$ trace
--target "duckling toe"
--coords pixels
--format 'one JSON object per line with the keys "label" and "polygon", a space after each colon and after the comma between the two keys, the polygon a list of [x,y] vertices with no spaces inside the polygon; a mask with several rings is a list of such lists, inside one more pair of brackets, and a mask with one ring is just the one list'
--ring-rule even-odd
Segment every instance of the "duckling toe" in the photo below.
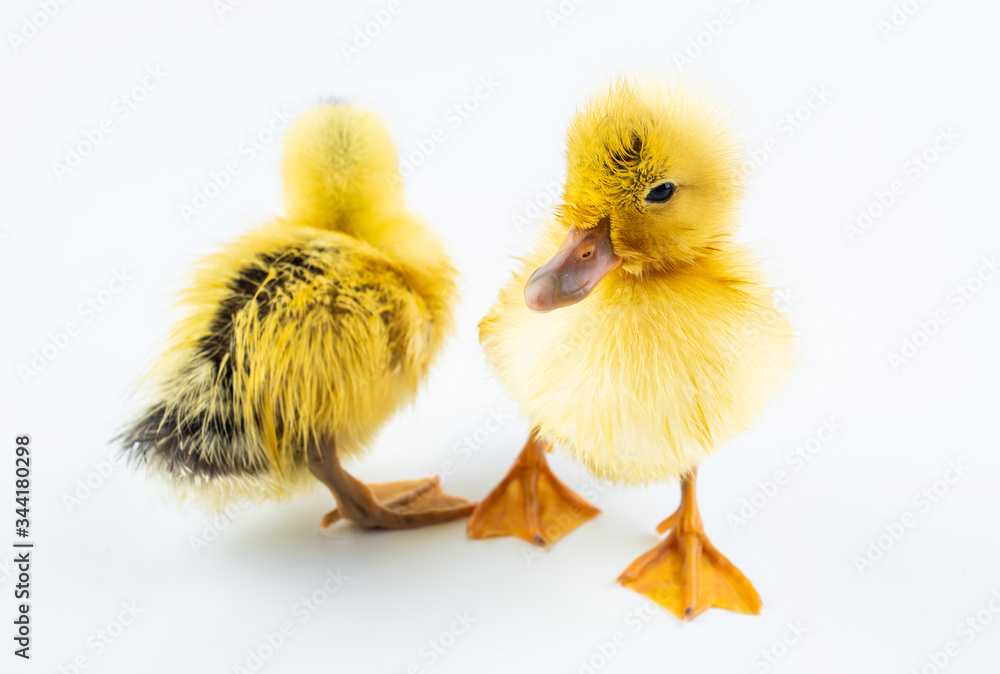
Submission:
{"label": "duckling toe", "polygon": [[552,544],[601,512],[582,498],[558,479],[550,470],[544,456],[545,444],[533,434],[519,457],[505,477],[476,508],[469,520],[467,532],[469,537],[475,539],[502,536],[515,536],[531,544],[541,547]]}
{"label": "duckling toe", "polygon": [[619,583],[646,596],[676,616],[686,621],[693,619],[712,606],[745,614],[759,614],[762,607],[760,598],[750,581],[724,556],[716,550],[701,531],[678,532],[674,530],[659,544],[635,560],[618,578]]}

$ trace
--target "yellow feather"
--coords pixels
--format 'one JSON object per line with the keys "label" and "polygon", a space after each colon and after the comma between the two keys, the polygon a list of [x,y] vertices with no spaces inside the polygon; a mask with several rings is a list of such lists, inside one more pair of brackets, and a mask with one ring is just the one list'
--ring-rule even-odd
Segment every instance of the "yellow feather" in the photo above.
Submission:
{"label": "yellow feather", "polygon": [[[772,307],[772,292],[750,251],[731,241],[742,184],[739,149],[726,114],[690,88],[649,81],[619,80],[581,109],[569,128],[566,179],[562,205],[480,326],[480,338],[491,366],[534,425],[602,478],[627,483],[641,483],[681,476],[748,425],[779,388],[793,362],[791,330],[786,318]],[[603,217],[610,217],[612,245],[623,262],[581,302],[546,314],[528,310],[522,293],[529,275],[556,252],[569,227],[591,228]],[[676,184],[676,193],[667,203],[653,207],[643,200],[649,188],[666,179]]]}
{"label": "yellow feather", "polygon": [[234,499],[260,500],[283,497],[307,483],[306,448],[311,439],[335,438],[342,458],[359,454],[384,422],[413,396],[452,326],[451,311],[456,296],[455,273],[442,243],[420,219],[405,211],[396,155],[382,122],[370,112],[350,106],[326,105],[308,112],[289,130],[282,172],[287,215],[231,243],[202,262],[180,304],[186,313],[144,383],[146,405],[124,436],[125,446],[186,496],[215,509]]}

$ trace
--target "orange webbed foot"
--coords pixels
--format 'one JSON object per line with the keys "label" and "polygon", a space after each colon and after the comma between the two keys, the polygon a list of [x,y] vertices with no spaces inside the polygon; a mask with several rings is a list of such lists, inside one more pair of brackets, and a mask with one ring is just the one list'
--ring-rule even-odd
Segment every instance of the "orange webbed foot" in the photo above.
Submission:
{"label": "orange webbed foot", "polygon": [[[464,517],[471,513],[476,504],[465,499],[447,494],[441,488],[439,478],[434,477],[418,480],[412,480],[366,485],[375,500],[381,507],[376,509],[371,516],[371,522],[359,523],[366,528],[376,528],[391,529],[414,528],[445,522]],[[324,515],[321,521],[321,527],[326,528],[343,518],[338,508]]]}
{"label": "orange webbed foot", "polygon": [[506,476],[475,509],[468,523],[467,531],[470,538],[479,539],[490,537],[511,535],[541,547],[555,542],[595,516],[600,512],[558,479],[549,468],[544,453],[549,446],[533,433],[516,461]]}
{"label": "orange webbed foot", "polygon": [[716,607],[746,614],[759,614],[762,607],[761,599],[750,581],[723,555],[711,543],[704,532],[694,497],[694,472],[682,484],[683,493],[681,505],[675,513],[661,523],[658,528],[659,533],[670,532],[665,540],[636,559],[618,578],[618,582],[648,597],[678,617],[687,620],[693,619],[709,608]]}

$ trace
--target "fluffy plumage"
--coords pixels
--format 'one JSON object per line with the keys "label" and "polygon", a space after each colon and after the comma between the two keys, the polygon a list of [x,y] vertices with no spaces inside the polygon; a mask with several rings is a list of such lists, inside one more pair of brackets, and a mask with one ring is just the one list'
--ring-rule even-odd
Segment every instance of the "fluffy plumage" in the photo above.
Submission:
{"label": "fluffy plumage", "polygon": [[[792,339],[787,319],[772,307],[772,294],[751,252],[731,241],[742,184],[739,151],[727,115],[689,88],[621,79],[579,111],[568,133],[567,175],[562,204],[480,328],[480,338],[492,367],[538,430],[568,450],[598,476],[619,482],[642,483],[685,475],[715,449],[746,428],[779,387],[791,365]],[[583,230],[596,227],[602,218],[610,218],[610,238],[621,263],[582,302],[548,313],[531,312],[522,294],[529,275],[554,254],[571,226]],[[667,203],[653,204],[644,199],[651,188],[668,179],[677,189]]]}
{"label": "fluffy plumage", "polygon": [[323,105],[305,114],[288,133],[283,164],[284,198],[287,214],[232,243],[202,262],[181,302],[186,316],[176,327],[162,355],[142,383],[146,404],[123,436],[123,443],[132,458],[202,505],[218,508],[231,499],[262,500],[284,496],[308,482],[307,445],[325,438],[336,438],[339,456],[357,455],[384,421],[413,396],[451,327],[451,309],[456,291],[454,271],[442,243],[422,221],[406,212],[396,154],[382,122],[373,113],[348,105]]}

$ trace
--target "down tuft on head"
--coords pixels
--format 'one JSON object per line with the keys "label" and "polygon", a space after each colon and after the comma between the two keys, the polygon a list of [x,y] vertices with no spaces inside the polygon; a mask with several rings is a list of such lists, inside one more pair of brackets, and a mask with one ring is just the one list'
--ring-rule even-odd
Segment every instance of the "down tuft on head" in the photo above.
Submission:
{"label": "down tuft on head", "polygon": [[[567,177],[560,214],[565,226],[592,227],[604,216],[611,217],[612,239],[627,271],[638,272],[651,266],[691,262],[713,248],[713,243],[735,231],[737,207],[743,188],[742,148],[736,137],[733,115],[689,84],[621,77],[592,98],[576,115],[567,134]],[[651,188],[669,180],[677,191],[667,204],[651,204],[645,199]]]}
{"label": "down tuft on head", "polygon": [[374,112],[349,104],[331,104],[319,105],[306,112],[291,127],[285,141],[282,168],[284,201],[288,219],[296,223],[340,231],[364,237],[366,227],[372,227],[400,212],[404,206],[402,181],[399,172],[397,155],[384,122]]}

